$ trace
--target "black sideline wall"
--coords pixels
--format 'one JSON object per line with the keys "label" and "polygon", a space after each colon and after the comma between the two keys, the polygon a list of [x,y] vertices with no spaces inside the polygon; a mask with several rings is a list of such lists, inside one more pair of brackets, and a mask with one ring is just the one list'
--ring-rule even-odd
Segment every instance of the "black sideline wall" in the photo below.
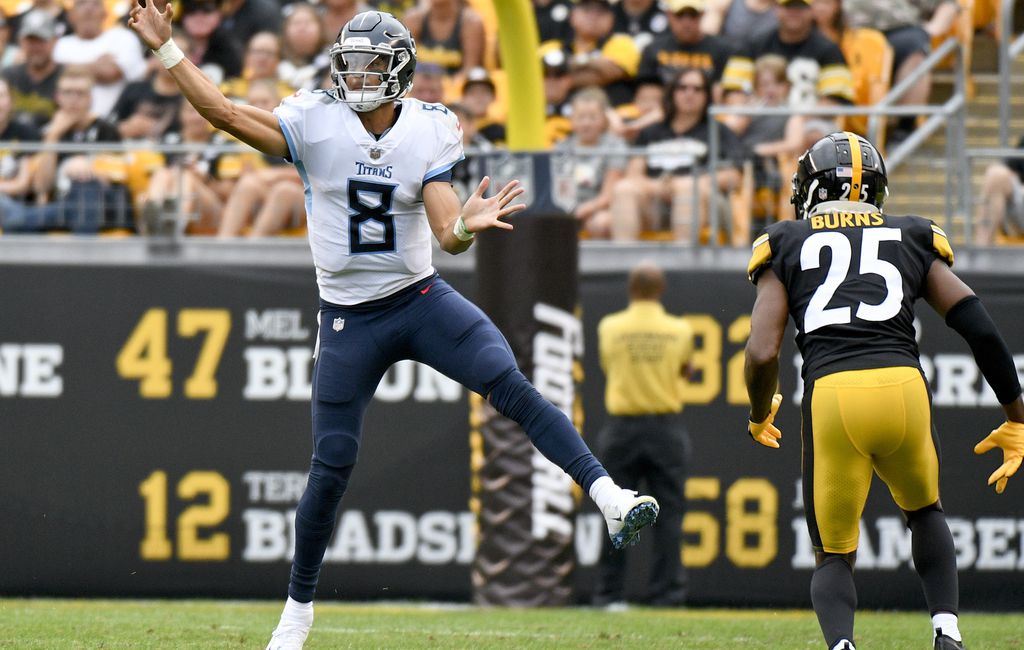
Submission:
{"label": "black sideline wall", "polygon": [[[310,455],[308,395],[317,298],[309,269],[6,265],[0,287],[0,593],[5,595],[282,597],[286,589],[292,516]],[[668,308],[689,315],[699,335],[700,380],[691,387],[686,417],[695,445],[683,557],[692,570],[691,601],[696,604],[805,606],[812,559],[799,500],[799,384],[793,343],[783,351],[783,448],[776,453],[755,445],[746,434],[741,356],[754,292],[741,273],[678,272],[669,274]],[[368,413],[361,454],[319,589],[322,598],[410,598],[468,600],[476,536],[470,501],[468,395],[464,389],[424,367],[408,362],[390,369]],[[1024,477],[1016,477],[999,497],[984,482],[1000,461],[997,453],[975,458],[972,446],[1002,419],[963,342],[923,307],[921,347],[932,384],[943,462],[942,496],[958,548],[964,608],[1021,609],[1024,596]],[[862,606],[912,608],[924,601],[911,571],[908,531],[877,481],[865,514],[857,576]],[[585,436],[594,436],[602,421],[603,380],[594,354],[598,318],[625,305],[624,275],[584,275],[579,289],[583,315]],[[999,324],[1024,369],[1024,297],[1017,277],[967,276]],[[587,600],[605,526],[588,501],[574,523],[576,600]],[[475,297],[473,274],[455,271],[444,274],[455,287]]]}

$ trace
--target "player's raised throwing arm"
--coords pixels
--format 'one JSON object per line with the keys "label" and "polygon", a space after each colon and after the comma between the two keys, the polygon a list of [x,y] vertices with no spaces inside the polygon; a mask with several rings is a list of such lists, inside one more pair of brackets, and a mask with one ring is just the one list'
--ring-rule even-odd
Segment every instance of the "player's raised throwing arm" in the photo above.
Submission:
{"label": "player's raised throwing arm", "polygon": [[272,113],[253,107],[233,103],[193,64],[182,53],[171,38],[171,21],[173,9],[169,2],[161,12],[154,5],[153,0],[149,0],[145,6],[134,5],[130,13],[129,26],[137,33],[146,46],[153,50],[172,76],[187,100],[216,128],[226,132],[266,154],[286,158],[290,155],[288,146],[276,116]]}

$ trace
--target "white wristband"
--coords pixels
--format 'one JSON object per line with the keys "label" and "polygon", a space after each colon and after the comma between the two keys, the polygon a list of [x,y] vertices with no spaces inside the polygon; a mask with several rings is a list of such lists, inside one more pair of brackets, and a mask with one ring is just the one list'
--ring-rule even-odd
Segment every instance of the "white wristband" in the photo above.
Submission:
{"label": "white wristband", "polygon": [[473,240],[475,236],[475,233],[468,231],[461,215],[460,215],[454,224],[453,233],[457,239],[464,242]]}
{"label": "white wristband", "polygon": [[157,49],[152,51],[156,57],[165,68],[169,69],[182,61],[186,57],[182,51],[170,37],[166,42]]}

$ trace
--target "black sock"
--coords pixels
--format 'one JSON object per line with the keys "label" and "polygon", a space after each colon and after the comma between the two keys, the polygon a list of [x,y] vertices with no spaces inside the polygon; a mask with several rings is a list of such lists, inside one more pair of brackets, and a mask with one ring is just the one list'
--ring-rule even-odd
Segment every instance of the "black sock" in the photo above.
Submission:
{"label": "black sock", "polygon": [[936,509],[927,509],[908,514],[908,525],[912,533],[912,552],[915,568],[921,579],[926,601],[931,614],[941,611],[958,614],[958,579],[954,543],[943,512]]}
{"label": "black sock", "polygon": [[854,616],[857,600],[852,568],[845,558],[839,555],[827,554],[825,560],[815,568],[811,583],[811,599],[823,634],[829,648],[834,647],[843,638],[853,641]]}

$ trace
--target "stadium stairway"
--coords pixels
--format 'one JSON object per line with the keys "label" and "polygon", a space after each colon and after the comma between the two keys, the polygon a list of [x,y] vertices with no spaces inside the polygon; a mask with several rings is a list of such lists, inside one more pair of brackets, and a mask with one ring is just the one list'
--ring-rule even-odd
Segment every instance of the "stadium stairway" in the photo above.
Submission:
{"label": "stadium stairway", "polygon": [[[945,155],[946,129],[941,127],[890,175],[891,196],[886,205],[888,211],[895,214],[917,214],[931,218],[942,225],[945,218],[945,198],[947,177],[950,173]],[[975,96],[968,100],[966,123],[966,143],[968,148],[999,147],[999,98],[998,43],[990,34],[979,32],[974,39],[972,74],[975,84]],[[1011,80],[1010,143],[1013,147],[1024,132],[1024,55],[1014,62]],[[953,90],[952,72],[939,71],[934,76],[931,103],[938,103],[947,100]],[[976,159],[972,167],[972,197],[977,203],[983,174],[990,159]],[[945,224],[955,245],[964,245],[964,214],[954,214],[952,224]]]}

